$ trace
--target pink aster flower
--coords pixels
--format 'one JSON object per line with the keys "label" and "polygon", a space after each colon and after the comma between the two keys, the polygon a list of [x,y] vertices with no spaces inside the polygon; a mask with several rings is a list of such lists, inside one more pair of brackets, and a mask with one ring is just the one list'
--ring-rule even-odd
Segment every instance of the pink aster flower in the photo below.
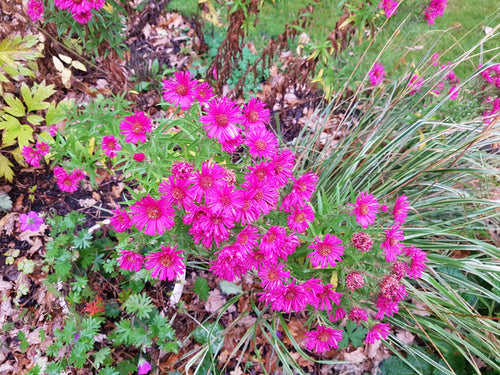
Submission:
{"label": "pink aster flower", "polygon": [[363,232],[358,232],[353,234],[352,239],[352,243],[354,247],[362,252],[367,252],[371,249],[374,242],[370,236],[370,235]]}
{"label": "pink aster flower", "polygon": [[249,147],[249,152],[253,157],[270,158],[274,156],[277,152],[278,143],[275,135],[271,132],[262,127],[254,128],[247,132],[245,144]]}
{"label": "pink aster flower", "polygon": [[390,328],[390,325],[387,323],[378,323],[373,326],[371,330],[367,333],[365,341],[368,344],[373,344],[377,341],[381,339],[386,339],[388,336]]}
{"label": "pink aster flower", "polygon": [[214,96],[213,88],[208,84],[208,83],[204,82],[199,84],[196,88],[196,94],[195,96],[197,100],[201,103],[208,103]]}
{"label": "pink aster flower", "polygon": [[138,272],[141,270],[143,262],[143,257],[139,254],[132,251],[120,249],[120,256],[118,260],[121,268],[125,270]]}
{"label": "pink aster flower", "polygon": [[101,143],[101,146],[106,155],[112,158],[114,157],[118,154],[115,152],[121,150],[121,144],[117,141],[119,140],[112,135],[108,135],[110,136],[104,136]]}
{"label": "pink aster flower", "polygon": [[408,201],[408,197],[403,194],[403,195],[397,197],[392,213],[394,216],[394,221],[401,224],[405,223],[407,216],[407,214],[410,208]]}
{"label": "pink aster flower", "polygon": [[226,184],[224,180],[226,174],[224,168],[213,162],[203,162],[201,171],[195,171],[190,179],[193,184],[190,188],[194,198],[199,203],[203,197],[209,195],[215,190],[224,188]]}
{"label": "pink aster flower", "polygon": [[404,240],[403,231],[404,230],[400,230],[400,225],[395,225],[389,229],[384,231],[386,235],[385,242],[381,243],[380,248],[383,249],[383,253],[386,257],[386,262],[392,262],[397,260],[397,255],[401,254],[403,244],[399,242]]}
{"label": "pink aster flower", "polygon": [[354,322],[359,325],[361,321],[367,321],[368,319],[368,317],[365,311],[358,307],[354,307],[350,312],[348,316],[348,319]]}
{"label": "pink aster flower", "polygon": [[204,124],[204,128],[209,138],[214,139],[220,142],[228,142],[233,139],[237,138],[241,130],[237,125],[242,119],[237,103],[227,98],[216,98],[208,103],[207,114],[200,117],[200,121]]}
{"label": "pink aster flower", "polygon": [[346,280],[346,287],[352,291],[362,288],[364,284],[364,279],[362,274],[358,272],[351,272],[347,275]]}
{"label": "pink aster flower", "polygon": [[177,245],[172,248],[161,245],[161,252],[150,253],[146,254],[147,260],[145,266],[147,270],[153,269],[152,273],[152,277],[157,278],[162,281],[168,280],[171,281],[175,280],[185,269],[184,258],[180,255],[185,251],[181,250],[177,250]]}
{"label": "pink aster flower", "polygon": [[27,12],[33,22],[34,22],[42,18],[44,12],[44,8],[43,1],[41,0],[30,0],[27,6]]}
{"label": "pink aster flower", "polygon": [[247,271],[246,263],[240,248],[236,245],[229,245],[214,253],[215,259],[211,264],[210,271],[212,272],[218,277],[224,280],[232,282],[239,278]]}
{"label": "pink aster flower", "polygon": [[325,268],[329,266],[334,268],[338,262],[342,261],[341,257],[344,253],[344,246],[340,246],[341,240],[335,236],[326,233],[324,240],[321,240],[319,236],[314,238],[314,243],[307,247],[315,250],[307,256],[310,260],[311,264],[315,267]]}
{"label": "pink aster flower", "polygon": [[308,229],[310,224],[314,221],[315,218],[314,211],[311,206],[306,204],[302,207],[296,207],[298,206],[293,207],[291,211],[291,215],[288,216],[287,221],[289,229],[296,233],[301,233]]}
{"label": "pink aster flower", "polygon": [[272,291],[273,293],[274,299],[272,302],[272,308],[276,311],[281,311],[286,313],[297,312],[304,310],[306,306],[308,298],[307,293],[304,289],[302,285],[297,285],[293,283],[277,288]]}
{"label": "pink aster flower", "polygon": [[41,156],[39,152],[31,147],[29,146],[23,146],[22,154],[29,165],[36,167],[40,167]]}
{"label": "pink aster flower", "polygon": [[273,210],[277,209],[277,204],[279,197],[279,193],[274,186],[271,186],[267,184],[263,184],[261,187],[256,184],[250,184],[249,189],[253,195],[253,203],[255,207],[259,210],[261,214],[266,215]]}
{"label": "pink aster flower", "polygon": [[261,267],[258,273],[258,275],[261,280],[261,285],[263,289],[268,290],[272,290],[277,289],[283,287],[284,283],[286,279],[290,278],[290,271],[284,271],[284,265],[280,263],[276,264],[270,264],[265,267]]}
{"label": "pink aster flower", "polygon": [[248,225],[248,226],[244,227],[237,236],[236,244],[242,249],[244,253],[249,253],[257,247],[260,236],[258,229],[256,227]]}
{"label": "pink aster flower", "polygon": [[242,125],[245,125],[246,130],[250,130],[259,127],[265,128],[270,119],[270,111],[266,107],[265,103],[261,102],[259,98],[252,98],[244,108],[243,111],[243,116]]}
{"label": "pink aster flower", "polygon": [[163,81],[163,97],[166,102],[179,106],[183,110],[189,109],[194,101],[197,94],[197,87],[198,81],[192,79],[190,72],[174,72],[175,78],[173,76],[168,80]]}
{"label": "pink aster flower", "polygon": [[446,9],[447,5],[447,0],[431,0],[428,7],[425,11],[425,17],[429,25],[434,25],[435,21],[435,18],[440,17],[442,17],[445,9]]}
{"label": "pink aster flower", "polygon": [[349,215],[355,214],[357,223],[364,228],[366,228],[374,224],[376,219],[376,215],[379,211],[379,205],[376,198],[372,194],[364,192],[361,192],[358,196],[355,204],[347,203],[350,205],[355,206],[354,210]]}
{"label": "pink aster flower", "polygon": [[286,256],[283,253],[283,245],[286,238],[286,229],[280,226],[271,226],[268,230],[262,237],[260,245],[260,248],[266,255],[275,257],[276,258]]}
{"label": "pink aster flower", "polygon": [[31,211],[27,214],[20,214],[19,216],[19,220],[21,224],[20,228],[21,230],[22,231],[38,231],[43,223],[43,218],[40,216],[35,211]]}
{"label": "pink aster flower", "polygon": [[404,255],[411,258],[411,263],[406,270],[409,278],[417,279],[421,277],[425,269],[426,265],[425,263],[428,261],[427,255],[421,249],[411,246],[413,247],[405,247],[403,250]]}
{"label": "pink aster flower", "polygon": [[307,332],[304,336],[306,348],[311,351],[321,354],[332,349],[337,349],[340,341],[342,340],[343,330],[337,330],[320,325],[318,325],[316,331]]}
{"label": "pink aster flower", "polygon": [[400,284],[399,279],[394,275],[388,275],[381,281],[380,286],[380,290],[381,294],[385,298],[394,302],[398,302],[404,299],[407,294],[405,290],[404,285]]}
{"label": "pink aster flower", "polygon": [[212,245],[212,241],[215,240],[216,245],[220,247],[220,243],[229,239],[229,229],[234,226],[234,222],[233,218],[225,215],[216,213],[208,209],[208,214],[199,218],[193,225],[189,233],[192,234],[196,244],[201,241],[204,246],[208,248]]}
{"label": "pink aster flower", "polygon": [[460,88],[456,87],[457,86],[453,86],[449,88],[450,99],[452,100],[456,100],[458,99],[458,95],[460,92]]}
{"label": "pink aster flower", "polygon": [[410,90],[409,95],[412,95],[416,93],[416,92],[420,92],[423,84],[423,78],[422,78],[415,74],[416,75],[413,75],[409,82],[409,87],[411,88],[411,92]]}
{"label": "pink aster flower", "polygon": [[386,75],[385,68],[383,64],[378,62],[376,63],[375,63],[372,69],[368,74],[370,82],[373,86],[377,86],[378,85],[382,82]]}
{"label": "pink aster flower", "polygon": [[150,120],[144,112],[140,112],[136,111],[133,115],[124,117],[124,120],[120,124],[121,133],[125,138],[125,142],[130,143],[137,144],[138,141],[142,143],[146,142],[146,133],[152,131],[152,125]]}
{"label": "pink aster flower", "polygon": [[141,357],[139,360],[138,367],[138,375],[144,375],[148,373],[151,369],[151,367],[150,363]]}
{"label": "pink aster flower", "polygon": [[378,311],[376,315],[376,319],[380,320],[384,319],[384,316],[392,316],[399,311],[398,302],[393,302],[392,300],[385,297],[381,294],[378,298],[376,304],[377,309],[378,307]]}
{"label": "pink aster flower", "polygon": [[331,311],[333,308],[333,304],[338,306],[341,302],[341,298],[343,294],[334,291],[334,286],[331,284],[325,284],[327,285],[322,285],[322,289],[316,293],[316,303],[314,304],[314,308],[326,311]]}
{"label": "pink aster flower", "polygon": [[266,184],[271,186],[275,186],[277,182],[273,166],[270,162],[266,161],[262,161],[259,163],[257,163],[252,166],[248,166],[245,178],[245,185],[260,186]]}
{"label": "pink aster flower", "polygon": [[292,171],[294,164],[295,157],[294,153],[289,150],[283,150],[271,158],[271,164],[274,169],[275,175],[279,186],[281,187],[286,185],[292,176]]}
{"label": "pink aster flower", "polygon": [[294,185],[292,191],[298,198],[297,204],[302,202],[300,201],[306,201],[310,200],[314,192],[315,192],[317,183],[319,178],[314,172],[308,172],[297,178],[291,177],[295,184]]}
{"label": "pink aster flower", "polygon": [[231,217],[235,217],[236,213],[236,204],[235,200],[236,198],[233,186],[227,186],[227,185],[219,189],[214,189],[210,194],[206,196],[206,203],[209,208],[215,213],[221,214],[225,216]]}
{"label": "pink aster flower", "polygon": [[119,208],[112,211],[113,215],[110,219],[110,223],[113,227],[115,231],[121,233],[125,231],[131,227],[132,223],[130,217],[125,209],[119,209]]}
{"label": "pink aster flower", "polygon": [[343,308],[339,307],[336,310],[334,315],[329,318],[332,322],[336,322],[343,319],[346,315],[346,311]]}
{"label": "pink aster flower", "polygon": [[69,174],[61,167],[54,167],[54,175],[56,178],[56,182],[61,191],[72,193],[79,189],[78,188],[80,181],[85,177],[78,169]]}
{"label": "pink aster flower", "polygon": [[145,160],[146,156],[144,153],[136,153],[133,155],[133,159],[137,162],[141,162]]}
{"label": "pink aster flower", "polygon": [[385,12],[387,18],[389,18],[395,13],[398,6],[398,1],[394,0],[381,0],[378,6],[379,8],[383,8]]}
{"label": "pink aster flower", "polygon": [[193,169],[193,165],[189,163],[185,162],[174,162],[171,169],[172,175],[178,178],[185,179],[189,179],[192,175]]}
{"label": "pink aster flower", "polygon": [[254,198],[255,193],[247,190],[236,190],[235,194],[236,208],[236,214],[235,221],[243,225],[250,224],[254,222],[259,218],[260,214],[259,210],[254,203]]}
{"label": "pink aster flower", "polygon": [[49,144],[45,142],[43,142],[39,140],[36,144],[36,151],[42,156],[49,154],[51,148]]}
{"label": "pink aster flower", "polygon": [[186,180],[179,178],[176,179],[174,176],[169,176],[168,181],[161,182],[158,189],[159,193],[166,197],[170,204],[176,205],[180,208],[187,208],[191,207],[194,203],[192,192],[189,188],[190,182]]}
{"label": "pink aster flower", "polygon": [[157,200],[155,200],[148,195],[135,202],[136,203],[129,208],[132,215],[131,221],[140,231],[144,229],[144,233],[148,235],[162,235],[166,230],[170,230],[175,224],[173,219],[175,216],[174,210],[170,207],[168,199],[164,197]]}

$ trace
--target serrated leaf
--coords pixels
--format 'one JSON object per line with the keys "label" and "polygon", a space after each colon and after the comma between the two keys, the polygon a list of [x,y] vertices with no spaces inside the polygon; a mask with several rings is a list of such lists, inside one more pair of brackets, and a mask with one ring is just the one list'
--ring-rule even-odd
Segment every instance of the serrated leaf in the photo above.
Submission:
{"label": "serrated leaf", "polygon": [[2,191],[0,191],[0,210],[10,211],[12,208],[12,201],[9,195],[6,193]]}
{"label": "serrated leaf", "polygon": [[25,162],[25,160],[24,156],[23,156],[20,148],[18,146],[17,148],[12,151],[11,150],[11,155],[13,156],[15,161],[20,165],[26,167],[29,165]]}
{"label": "serrated leaf", "polygon": [[27,117],[27,121],[31,124],[36,125],[40,125],[41,123],[44,119],[42,116],[36,115],[30,115]]}
{"label": "serrated leaf", "polygon": [[31,143],[29,142],[34,142],[33,135],[33,129],[31,126],[27,125],[22,125],[18,133],[17,134],[18,143],[20,148],[21,148],[22,150],[23,146],[27,146]]}
{"label": "serrated leaf", "polygon": [[8,108],[7,106],[3,108],[5,112],[17,117],[23,117],[25,114],[25,108],[21,100],[10,93],[6,93],[4,96],[4,99],[8,105]]}
{"label": "serrated leaf", "polygon": [[61,60],[67,64],[71,64],[72,62],[72,58],[66,55],[60,54],[58,54],[58,56]]}
{"label": "serrated leaf", "polygon": [[235,283],[224,280],[222,280],[219,285],[222,292],[227,295],[239,294],[243,291],[241,285],[236,285]]}
{"label": "serrated leaf", "polygon": [[84,66],[81,62],[74,60],[76,61],[73,61],[71,65],[76,69],[86,72],[87,70],[85,66],[85,64]]}
{"label": "serrated leaf", "polygon": [[207,280],[206,279],[199,276],[197,276],[197,277],[194,284],[194,292],[200,296],[198,297],[202,300],[207,300],[209,296],[209,291],[210,291]]}
{"label": "serrated leaf", "polygon": [[49,103],[43,101],[53,95],[56,91],[54,89],[54,85],[46,85],[44,81],[38,85],[31,88],[31,92],[33,96],[29,98],[29,100],[24,99],[29,112],[43,109],[47,109],[49,107]]}
{"label": "serrated leaf", "polygon": [[107,357],[109,357],[111,353],[111,349],[108,347],[102,347],[98,352],[94,354],[94,365],[98,370],[102,364],[103,364]]}
{"label": "serrated leaf", "polygon": [[54,66],[57,71],[62,72],[65,68],[64,64],[62,63],[60,59],[55,56],[52,57],[54,65]]}
{"label": "serrated leaf", "polygon": [[66,115],[68,111],[72,108],[74,104],[74,99],[70,100],[64,100],[58,103],[57,107],[54,102],[51,102],[47,111],[45,121],[46,119],[46,125],[48,126],[56,124],[63,120],[67,117]]}

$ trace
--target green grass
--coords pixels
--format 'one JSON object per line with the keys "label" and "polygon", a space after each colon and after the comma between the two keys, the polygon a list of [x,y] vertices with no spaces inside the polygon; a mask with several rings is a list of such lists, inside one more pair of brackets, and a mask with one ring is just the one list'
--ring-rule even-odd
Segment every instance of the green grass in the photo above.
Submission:
{"label": "green grass", "polygon": [[[477,43],[479,38],[486,34],[480,29],[484,26],[493,27],[498,23],[498,4],[496,0],[458,1],[450,1],[443,17],[437,18],[434,25],[428,25],[423,14],[426,1],[407,0],[401,2],[398,10],[385,26],[365,58],[362,70],[368,69],[389,37],[393,34],[402,22],[408,17],[401,30],[381,59],[390,73],[398,65],[397,75],[416,63],[435,44],[431,52],[445,53],[441,58],[441,64],[451,61]],[[253,41],[259,50],[264,48],[270,38],[274,38],[284,31],[285,24],[294,22],[300,9],[305,7],[313,1],[307,0],[272,0],[265,1],[259,14],[257,27],[248,29],[248,39]],[[306,31],[312,40],[318,42],[325,40],[343,12],[339,8],[340,1],[326,0],[316,4],[311,26]],[[455,73],[462,79],[472,74],[479,64],[495,57],[498,51],[483,54],[477,49],[476,57],[458,67]],[[172,0],[166,9],[178,11],[185,15],[198,14],[197,0]],[[369,41],[365,39],[361,46],[354,48],[350,56],[344,56],[345,61],[339,60],[340,65],[345,64],[354,67]],[[500,46],[500,37],[496,37],[483,46],[484,51]],[[374,16],[375,23],[381,25],[385,19],[385,15],[378,9]],[[221,11],[221,22],[227,22],[223,11]],[[449,48],[456,43],[457,48]]]}

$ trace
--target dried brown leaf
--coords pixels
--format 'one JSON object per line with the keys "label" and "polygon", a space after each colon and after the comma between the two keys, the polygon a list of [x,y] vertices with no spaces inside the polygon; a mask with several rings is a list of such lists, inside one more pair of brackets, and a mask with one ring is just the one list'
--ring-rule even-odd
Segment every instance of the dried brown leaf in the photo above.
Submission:
{"label": "dried brown leaf", "polygon": [[211,313],[215,312],[221,308],[226,302],[226,300],[218,289],[216,289],[211,291],[206,303],[205,304],[205,310]]}

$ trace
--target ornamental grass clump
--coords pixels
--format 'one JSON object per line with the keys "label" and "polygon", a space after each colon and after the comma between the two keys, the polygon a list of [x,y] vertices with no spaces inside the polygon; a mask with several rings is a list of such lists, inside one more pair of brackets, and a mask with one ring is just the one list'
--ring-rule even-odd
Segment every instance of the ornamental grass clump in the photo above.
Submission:
{"label": "ornamental grass clump", "polygon": [[[253,98],[244,106],[228,98],[215,98],[205,85],[193,80],[188,73],[179,73],[163,84],[163,97],[171,104],[179,107],[173,118],[152,120],[143,112],[125,115],[105,128],[99,126],[100,147],[95,148],[97,164],[123,170],[136,187],[128,189],[134,198],[111,211],[110,223],[119,240],[116,250],[116,260],[125,275],[132,279],[148,276],[163,281],[182,278],[193,259],[202,259],[207,269],[223,280],[236,283],[249,273],[260,281],[260,288],[251,292],[259,308],[279,313],[306,313],[309,317],[309,331],[304,338],[305,347],[319,354],[337,347],[343,336],[342,319],[350,320],[369,329],[366,342],[371,343],[387,337],[390,328],[384,320],[398,312],[399,304],[407,295],[402,279],[421,277],[427,258],[423,251],[405,242],[403,226],[410,208],[407,197],[402,193],[394,202],[382,202],[367,191],[355,192],[351,203],[317,213],[315,196],[319,176],[312,171],[300,172],[292,152],[281,147],[277,138],[268,127],[269,111],[260,100]],[[69,173],[57,166],[54,172],[61,190],[72,193],[78,186],[80,170]],[[335,228],[322,225],[331,221],[337,222]],[[89,167],[86,172],[90,175],[94,173]]]}

